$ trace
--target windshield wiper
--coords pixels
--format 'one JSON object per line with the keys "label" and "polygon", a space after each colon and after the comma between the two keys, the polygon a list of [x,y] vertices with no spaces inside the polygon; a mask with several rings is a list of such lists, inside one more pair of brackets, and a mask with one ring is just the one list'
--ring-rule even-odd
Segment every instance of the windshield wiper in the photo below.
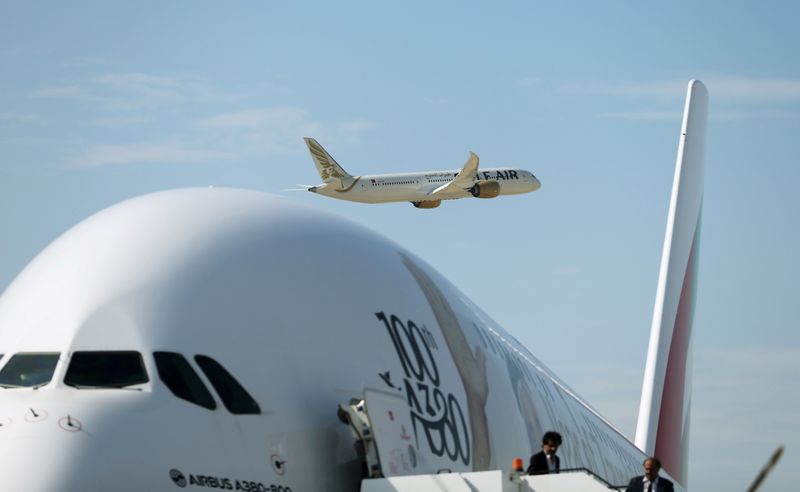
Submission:
{"label": "windshield wiper", "polygon": [[0,387],[17,389],[20,388],[27,388],[35,390],[46,385],[50,383],[50,381],[41,382],[33,385],[21,385],[5,383],[0,383]]}
{"label": "windshield wiper", "polygon": [[98,385],[84,385],[68,382],[64,382],[65,385],[73,387],[79,389],[124,389],[136,391],[142,391],[142,388],[134,387],[131,385],[120,384]]}

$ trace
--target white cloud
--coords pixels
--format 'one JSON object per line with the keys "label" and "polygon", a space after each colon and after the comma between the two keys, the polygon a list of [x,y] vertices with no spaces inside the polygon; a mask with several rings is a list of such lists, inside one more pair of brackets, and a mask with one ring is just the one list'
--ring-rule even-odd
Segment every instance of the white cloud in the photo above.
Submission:
{"label": "white cloud", "polygon": [[111,74],[92,78],[91,83],[117,94],[125,94],[147,102],[148,105],[159,102],[170,101],[177,101],[183,99],[193,84],[181,81],[175,78],[138,73],[130,73],[126,74]]}
{"label": "white cloud", "polygon": [[[739,121],[757,119],[796,119],[800,118],[800,113],[782,110],[752,110],[748,111],[738,110],[715,110],[710,112],[709,118],[718,121]],[[643,111],[639,112],[608,112],[597,115],[597,118],[630,120],[633,121],[681,121],[682,115],[680,112],[665,111]]]}
{"label": "white cloud", "polygon": [[88,56],[79,56],[75,58],[62,61],[63,66],[68,68],[81,67],[96,67],[113,65],[114,63],[113,59],[97,56],[86,55]]}
{"label": "white cloud", "polygon": [[365,131],[375,129],[380,125],[372,121],[366,120],[354,120],[352,121],[346,122],[340,125],[340,127],[343,131],[351,133],[359,133]]}
{"label": "white cloud", "polygon": [[34,48],[19,46],[12,46],[0,50],[0,56],[17,57],[42,57],[51,54],[50,50],[46,48]]}
{"label": "white cloud", "polygon": [[[363,119],[357,119],[334,125],[325,126],[310,119],[304,109],[292,107],[257,108],[215,115],[195,122],[194,126],[203,133],[192,137],[193,141],[213,142],[213,149],[206,144],[203,148],[192,147],[175,140],[163,142],[149,142],[124,145],[93,145],[68,163],[69,168],[87,168],[120,165],[144,165],[191,163],[225,159],[249,159],[270,156],[298,154],[305,152],[301,137],[312,136],[331,142],[356,138],[362,133],[376,127],[374,122]],[[152,118],[138,114],[124,115],[98,119],[95,124],[107,127],[127,127],[144,124]]]}
{"label": "white cloud", "polygon": [[330,143],[340,140],[357,140],[361,134],[377,127],[377,123],[365,118],[354,118],[341,122],[325,124],[312,120],[305,109],[291,106],[265,107],[253,107],[215,114],[200,119],[179,121],[182,114],[179,107],[190,107],[195,115],[205,107],[220,106],[214,103],[235,101],[239,97],[216,91],[201,81],[179,76],[166,76],[147,73],[113,73],[90,78],[78,84],[42,88],[29,94],[34,97],[72,100],[84,103],[85,108],[98,110],[98,114],[92,121],[98,126],[111,129],[140,126],[156,119],[155,110],[179,109],[170,113],[171,123],[191,127],[192,141],[213,142],[213,151],[192,149],[173,144],[95,145],[71,162],[70,167],[89,167],[122,164],[169,162],[186,162],[219,158],[259,158],[264,156],[287,155],[305,152],[301,137],[314,136]]}
{"label": "white cloud", "polygon": [[183,84],[177,78],[173,77],[160,76],[142,73],[127,73],[123,74],[108,74],[92,78],[92,81],[101,84],[127,89],[132,89],[137,90],[141,88],[159,87],[167,87],[174,88],[179,87]]}
{"label": "white cloud", "polygon": [[747,111],[737,110],[724,110],[716,111],[710,111],[709,118],[713,120],[726,121],[737,121],[757,119],[796,119],[800,118],[800,112],[795,112],[784,110],[751,110]]}
{"label": "white cloud", "polygon": [[543,80],[538,76],[527,76],[518,80],[518,85],[522,87],[531,87],[536,85]]}
{"label": "white cloud", "polygon": [[23,114],[12,112],[0,112],[0,121],[5,121],[19,123],[30,123],[38,120],[39,119],[36,115],[28,114]]}
{"label": "white cloud", "polygon": [[644,111],[642,112],[613,112],[603,113],[598,115],[599,118],[634,120],[654,121],[675,120],[681,121],[681,112],[659,111]]}
{"label": "white cloud", "polygon": [[311,136],[327,142],[356,139],[363,133],[377,127],[377,123],[364,119],[356,119],[333,125],[324,125],[311,119],[305,109],[294,107],[273,107],[269,108],[255,108],[220,114],[196,121],[196,126],[215,133],[218,139],[224,131],[231,130],[226,133],[229,148],[235,148],[236,154],[275,155],[297,154],[306,151],[301,139],[306,136]]}
{"label": "white cloud", "polygon": [[45,88],[34,91],[30,94],[32,97],[49,98],[62,98],[73,99],[82,97],[80,87],[76,85],[70,86]]}
{"label": "white cloud", "polygon": [[676,81],[635,82],[593,83],[581,83],[565,84],[558,89],[565,94],[588,95],[595,96],[598,95],[620,97],[670,99],[682,97],[685,95],[685,90],[687,85],[687,81]]}
{"label": "white cloud", "polygon": [[47,87],[34,91],[29,95],[36,97],[71,99],[94,103],[99,110],[120,110],[125,111],[158,109],[169,105],[192,104],[211,101],[235,101],[236,96],[212,90],[199,80],[183,77],[174,77],[140,73],[120,73],[97,76],[80,83],[67,86]]}
{"label": "white cloud", "polygon": [[234,95],[220,92],[212,89],[200,80],[184,77],[165,76],[142,73],[123,73],[121,74],[108,74],[92,78],[89,82],[92,86],[92,91],[104,98],[111,109],[134,110],[145,109],[157,109],[169,105],[194,104],[215,101],[231,101],[237,99]]}
{"label": "white cloud", "polygon": [[[792,78],[767,78],[711,74],[700,78],[708,88],[713,100],[718,100],[728,102],[763,103],[800,102],[800,79]],[[689,77],[685,79],[679,79],[643,82],[624,82],[567,84],[560,87],[562,93],[584,95],[599,95],[632,98],[670,100],[681,99],[685,96]]]}
{"label": "white cloud", "polygon": [[98,119],[94,122],[99,126],[111,128],[127,128],[141,125],[154,120],[150,117],[141,115],[131,115],[129,116],[118,116]]}
{"label": "white cloud", "polygon": [[[787,109],[787,105],[800,102],[800,79],[786,78],[763,78],[713,74],[700,78],[709,90],[712,108],[708,117],[718,121],[738,121],[752,119],[793,119],[800,118],[800,112]],[[636,104],[641,106],[643,100],[657,108],[648,107],[633,111],[615,111],[597,114],[598,118],[638,121],[680,121],[680,113],[673,111],[664,111],[659,107],[674,107],[685,97],[689,79],[675,79],[662,81],[640,82],[580,83],[563,85],[558,89],[565,94],[595,97],[599,96],[635,100],[640,100]],[[775,109],[776,105],[784,105],[779,109]]]}
{"label": "white cloud", "polygon": [[320,124],[310,120],[305,109],[291,107],[276,107],[272,108],[255,108],[220,114],[197,121],[196,126],[214,134],[215,139],[222,139],[227,147],[240,156],[254,156],[295,154],[303,151],[302,138],[306,136],[318,136],[322,133]]}
{"label": "white cloud", "polygon": [[734,76],[709,77],[707,85],[712,93],[712,97],[735,100],[754,102],[769,102],[773,103],[784,102],[795,102],[800,101],[800,79],[768,78],[754,78]]}
{"label": "white cloud", "polygon": [[273,128],[281,126],[302,126],[306,125],[307,117],[306,111],[298,108],[288,107],[279,107],[275,108],[261,108],[221,114],[198,121],[197,126],[205,128],[257,128],[269,127]]}
{"label": "white cloud", "polygon": [[210,150],[189,148],[179,143],[141,143],[125,145],[97,145],[90,148],[83,154],[73,160],[70,167],[85,168],[118,165],[149,164],[178,164],[195,163],[212,160],[219,160],[231,158],[228,154]]}

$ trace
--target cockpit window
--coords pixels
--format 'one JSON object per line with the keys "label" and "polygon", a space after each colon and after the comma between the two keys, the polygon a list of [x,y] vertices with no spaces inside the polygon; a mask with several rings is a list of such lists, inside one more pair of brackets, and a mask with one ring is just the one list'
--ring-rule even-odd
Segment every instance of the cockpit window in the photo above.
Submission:
{"label": "cockpit window", "polygon": [[59,353],[20,353],[12,356],[0,372],[0,387],[9,388],[26,387],[37,388],[46,385],[52,378],[59,357]]}
{"label": "cockpit window", "polygon": [[122,388],[142,384],[149,381],[143,362],[141,354],[135,351],[79,351],[73,353],[64,380],[64,384],[82,389],[91,388]]}
{"label": "cockpit window", "polygon": [[258,404],[237,380],[221,365],[215,360],[210,357],[202,355],[196,355],[195,360],[211,383],[223,402],[226,408],[233,414],[260,414],[260,408]]}
{"label": "cockpit window", "polygon": [[154,357],[160,378],[175,396],[211,410],[215,409],[217,405],[210,392],[186,359],[180,353],[166,352],[154,352]]}

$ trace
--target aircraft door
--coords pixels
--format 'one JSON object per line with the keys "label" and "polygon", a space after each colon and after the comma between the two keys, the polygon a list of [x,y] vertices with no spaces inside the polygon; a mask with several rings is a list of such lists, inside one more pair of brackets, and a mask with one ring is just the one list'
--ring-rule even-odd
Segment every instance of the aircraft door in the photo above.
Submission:
{"label": "aircraft door", "polygon": [[423,474],[432,472],[421,462],[413,431],[413,427],[405,398],[398,394],[375,389],[365,389],[363,401],[354,400],[348,405],[339,405],[339,417],[342,422],[348,424],[362,447],[365,464],[365,475],[372,478]]}
{"label": "aircraft door", "polygon": [[419,462],[420,456],[416,447],[413,428],[406,398],[396,393],[390,393],[374,389],[366,389],[365,394],[365,405],[372,427],[373,438],[378,452],[382,472],[385,477],[431,473],[433,470],[423,470],[423,464]]}

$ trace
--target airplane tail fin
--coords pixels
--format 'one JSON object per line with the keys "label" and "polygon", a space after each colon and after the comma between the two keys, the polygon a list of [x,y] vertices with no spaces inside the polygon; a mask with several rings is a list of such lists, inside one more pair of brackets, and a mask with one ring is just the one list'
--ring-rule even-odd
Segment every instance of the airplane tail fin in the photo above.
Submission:
{"label": "airplane tail fin", "polygon": [[314,139],[306,136],[304,139],[319,173],[323,181],[334,189],[342,191],[348,190],[357,179],[348,174],[318,142]]}
{"label": "airplane tail fin", "polygon": [[654,310],[635,440],[636,445],[648,455],[659,457],[665,471],[686,488],[687,482],[690,401],[691,397],[691,333],[695,302],[703,187],[703,168],[708,99],[708,92],[703,83],[696,79],[689,82],[680,138]]}

